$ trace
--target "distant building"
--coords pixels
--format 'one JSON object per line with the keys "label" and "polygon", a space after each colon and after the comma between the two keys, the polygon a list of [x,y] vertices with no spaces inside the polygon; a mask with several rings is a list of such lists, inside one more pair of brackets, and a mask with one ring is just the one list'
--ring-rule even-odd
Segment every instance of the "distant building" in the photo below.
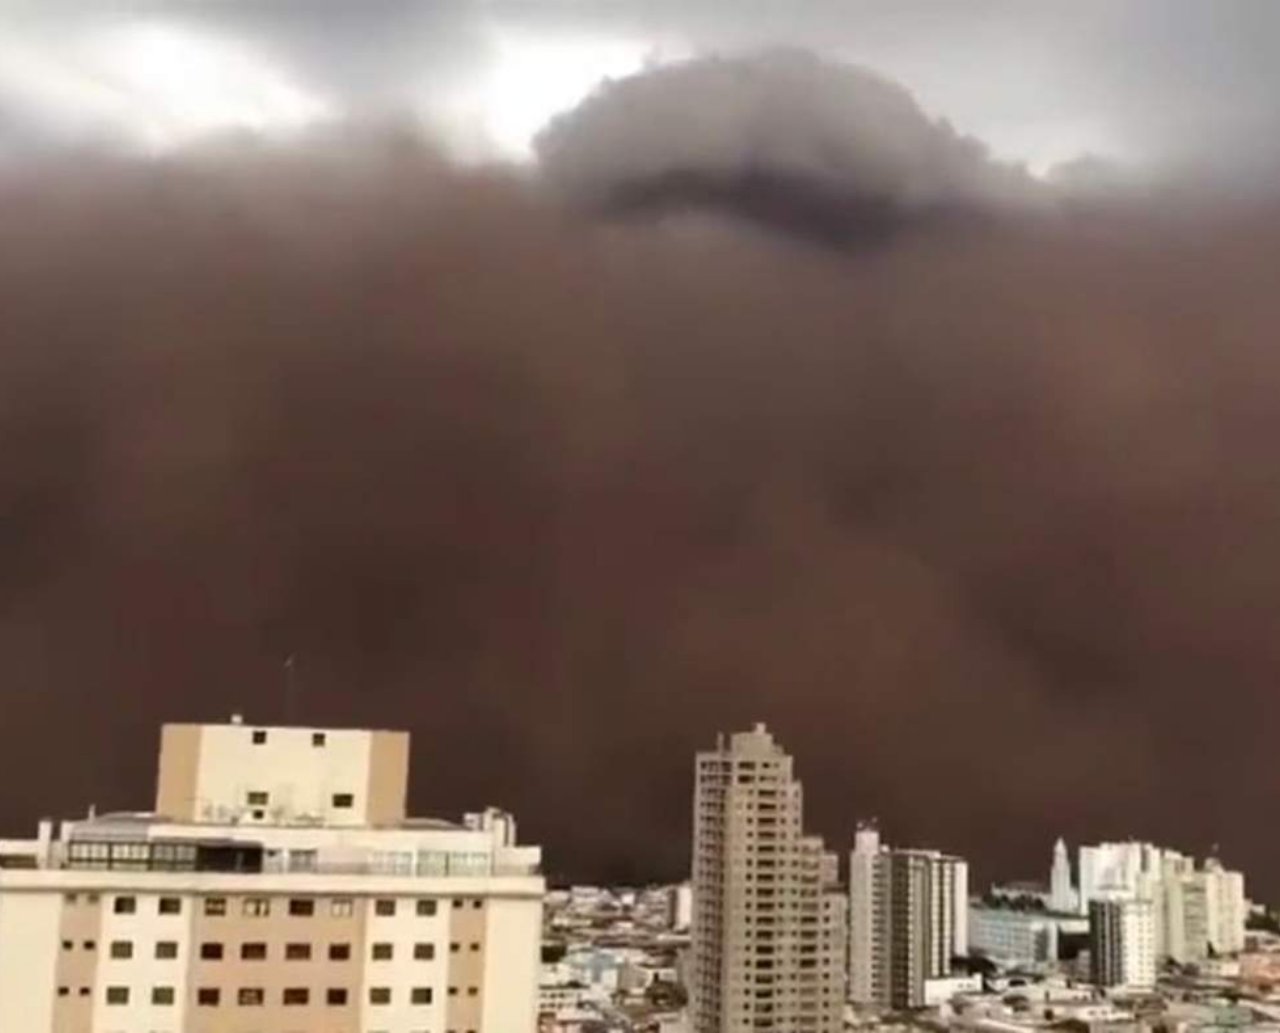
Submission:
{"label": "distant building", "polygon": [[841,1029],[843,1000],[843,908],[832,903],[832,884],[838,863],[817,838],[802,835],[802,786],[793,773],[793,762],[762,724],[750,731],[721,737],[715,749],[697,754],[696,765],[693,846],[693,933],[694,975],[691,990],[694,1033],[837,1033]]}
{"label": "distant building", "polygon": [[670,891],[669,912],[670,927],[676,931],[687,931],[691,928],[693,920],[693,889],[691,883],[685,882],[672,887]]}
{"label": "distant building", "polygon": [[63,823],[57,836],[47,821],[26,844],[7,841],[0,876],[0,1029],[8,1033],[244,1029],[273,1033],[303,1030],[475,1030],[479,1033],[531,1033],[536,1026],[543,882],[538,848],[517,846],[514,820],[495,809],[467,817],[462,824],[406,817],[409,739],[406,733],[252,726],[235,719],[227,725],[168,725],[163,729],[155,812],[106,815]]}
{"label": "distant building", "polygon": [[1147,989],[1155,986],[1157,967],[1154,908],[1150,900],[1127,898],[1091,900],[1089,913],[1091,982],[1102,988]]}
{"label": "distant building", "polygon": [[[1038,966],[1055,962],[1059,955],[1059,921],[1046,912],[1018,910],[1006,907],[994,907],[975,904],[969,910],[970,949],[1004,965]],[[1084,920],[1074,917],[1070,920],[1087,926]]]}
{"label": "distant building", "polygon": [[1049,907],[1053,911],[1063,913],[1078,911],[1078,894],[1073,884],[1071,866],[1066,843],[1060,837],[1055,844],[1051,873]]}
{"label": "distant building", "polygon": [[930,850],[893,849],[881,843],[878,829],[866,823],[858,828],[850,861],[849,987],[852,1001],[902,1009],[923,1007],[926,1003],[926,981],[950,977],[952,958],[968,953],[968,867],[963,859]]}

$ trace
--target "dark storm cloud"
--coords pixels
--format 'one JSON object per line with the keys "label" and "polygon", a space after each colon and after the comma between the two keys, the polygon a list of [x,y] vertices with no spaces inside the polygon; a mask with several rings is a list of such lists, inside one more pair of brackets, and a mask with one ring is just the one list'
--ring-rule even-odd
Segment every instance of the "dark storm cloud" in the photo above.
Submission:
{"label": "dark storm cloud", "polygon": [[211,151],[165,162],[47,161],[0,180],[0,643],[5,689],[0,755],[12,773],[0,801],[5,829],[86,805],[134,806],[148,799],[156,723],[164,719],[286,718],[280,661],[296,653],[306,722],[409,727],[415,734],[415,803],[437,813],[493,802],[514,808],[557,872],[583,876],[679,876],[686,861],[691,753],[720,730],[768,719],[798,757],[814,824],[842,844],[859,816],[878,813],[897,839],[929,841],[971,854],[983,878],[1040,865],[1053,838],[1142,834],[1200,849],[1215,841],[1274,893],[1280,842],[1260,820],[1271,800],[1278,650],[1271,617],[1280,591],[1276,298],[1269,274],[1280,239],[1276,214],[1124,200],[1066,221],[1002,223],[995,232],[898,237],[890,247],[841,260],[719,225],[591,223],[542,196],[537,182],[486,171],[458,172],[412,142],[361,137],[288,150]]}
{"label": "dark storm cloud", "polygon": [[644,215],[690,209],[723,211],[818,242],[839,246],[882,239],[901,226],[1050,211],[1052,195],[1021,169],[992,162],[980,141],[957,134],[948,124],[930,119],[905,89],[866,70],[823,60],[804,50],[772,50],[736,58],[686,61],[603,86],[576,110],[556,119],[535,141],[541,174],[568,198],[607,212]]}

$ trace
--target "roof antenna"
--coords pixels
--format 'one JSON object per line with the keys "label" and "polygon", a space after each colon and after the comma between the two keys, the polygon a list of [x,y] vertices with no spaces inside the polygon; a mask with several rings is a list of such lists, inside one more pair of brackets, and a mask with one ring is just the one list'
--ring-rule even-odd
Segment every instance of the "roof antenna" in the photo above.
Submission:
{"label": "roof antenna", "polygon": [[297,702],[296,683],[296,654],[291,652],[285,660],[283,666],[285,677],[285,724],[290,725],[296,724],[296,706]]}

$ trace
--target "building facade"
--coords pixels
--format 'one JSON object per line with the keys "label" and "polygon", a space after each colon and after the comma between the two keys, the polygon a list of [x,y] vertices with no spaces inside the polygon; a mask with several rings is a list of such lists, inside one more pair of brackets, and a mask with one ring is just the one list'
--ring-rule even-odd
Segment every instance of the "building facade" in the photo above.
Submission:
{"label": "building facade", "polygon": [[850,861],[849,894],[849,983],[851,999],[857,1003],[902,1009],[925,1007],[927,981],[950,977],[952,958],[968,953],[968,867],[963,859],[930,850],[895,849],[882,844],[876,827],[864,824],[858,828]]}
{"label": "building facade", "polygon": [[155,811],[97,816],[41,826],[35,840],[6,843],[0,866],[0,1029],[37,1033],[220,1033],[250,1029],[257,1033],[418,1033],[422,1030],[530,1033],[536,1028],[543,881],[538,848],[516,846],[515,821],[496,809],[469,816],[460,824],[406,816],[409,739],[405,733],[250,726],[235,719],[228,725],[169,725],[163,731]]}
{"label": "building facade", "polygon": [[1154,906],[1148,899],[1094,899],[1090,901],[1089,920],[1090,968],[1091,981],[1098,987],[1137,990],[1151,989],[1156,983],[1157,960]]}
{"label": "building facade", "polygon": [[693,843],[693,980],[690,988],[694,1033],[796,1033],[802,1031],[833,1033],[841,1028],[843,999],[843,904],[833,891],[838,860],[824,850],[821,840],[803,834],[802,787],[794,775],[793,762],[762,724],[749,732],[721,736],[714,750],[699,753],[696,760]]}
{"label": "building facade", "polygon": [[[1003,964],[1018,966],[1035,966],[1055,963],[1058,958],[1060,922],[1056,917],[1040,912],[981,905],[972,905],[969,912],[970,946],[974,951]],[[1077,916],[1068,921],[1083,923]]]}

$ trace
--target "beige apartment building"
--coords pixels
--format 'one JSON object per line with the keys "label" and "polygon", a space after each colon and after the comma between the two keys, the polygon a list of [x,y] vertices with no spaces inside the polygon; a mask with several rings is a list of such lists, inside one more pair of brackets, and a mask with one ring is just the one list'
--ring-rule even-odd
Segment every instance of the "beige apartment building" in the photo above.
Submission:
{"label": "beige apartment building", "polygon": [[792,760],[762,724],[750,731],[721,737],[715,749],[697,755],[694,810],[693,893],[694,974],[691,991],[694,1033],[839,1033],[844,1000],[846,897],[837,886],[838,858],[824,849],[821,839],[802,833],[802,785],[794,776]]}
{"label": "beige apartment building", "polygon": [[60,823],[43,822],[32,840],[0,840],[0,1032],[27,1033],[533,1033],[536,1027],[543,882],[538,848],[518,846],[512,816],[494,809],[466,816],[461,824],[406,816],[409,736],[396,732],[252,726],[235,717],[227,725],[168,725],[163,728],[155,809],[147,812],[98,815]]}

